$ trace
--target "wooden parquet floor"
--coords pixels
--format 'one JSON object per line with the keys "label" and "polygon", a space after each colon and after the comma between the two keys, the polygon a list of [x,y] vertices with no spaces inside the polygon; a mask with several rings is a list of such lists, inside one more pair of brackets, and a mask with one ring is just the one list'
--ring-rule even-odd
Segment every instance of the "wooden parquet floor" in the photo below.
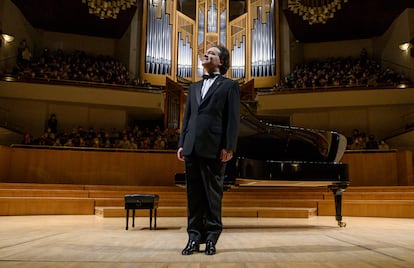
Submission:
{"label": "wooden parquet floor", "polygon": [[186,217],[159,217],[157,230],[148,230],[148,218],[140,217],[136,219],[136,227],[126,232],[124,218],[106,218],[94,215],[50,215],[48,216],[0,216],[0,267],[54,267],[91,267],[95,268],[118,267],[130,267],[171,268],[180,267],[202,268],[206,267],[231,268],[308,267],[343,267],[362,268],[414,267],[414,219],[379,218],[371,217],[344,217],[348,227],[339,228],[331,216],[317,216],[307,219],[247,218],[223,217],[224,229],[217,246],[217,255],[207,256],[202,252],[189,256],[182,256],[180,253],[186,242]]}

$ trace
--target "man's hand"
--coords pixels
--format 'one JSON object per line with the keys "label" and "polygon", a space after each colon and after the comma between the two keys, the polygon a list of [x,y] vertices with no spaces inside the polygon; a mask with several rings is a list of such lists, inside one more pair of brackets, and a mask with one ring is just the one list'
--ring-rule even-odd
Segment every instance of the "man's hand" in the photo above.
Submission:
{"label": "man's hand", "polygon": [[184,158],[182,154],[183,149],[184,148],[180,147],[177,152],[177,157],[180,161],[184,161]]}
{"label": "man's hand", "polygon": [[233,151],[231,150],[222,149],[221,152],[220,158],[222,162],[226,162],[232,159],[233,155]]}

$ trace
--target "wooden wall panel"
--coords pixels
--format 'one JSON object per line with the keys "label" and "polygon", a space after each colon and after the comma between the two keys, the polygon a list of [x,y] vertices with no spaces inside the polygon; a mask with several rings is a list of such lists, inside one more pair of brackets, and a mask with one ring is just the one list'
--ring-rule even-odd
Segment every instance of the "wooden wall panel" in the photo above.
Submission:
{"label": "wooden wall panel", "polygon": [[399,181],[399,185],[414,185],[414,174],[413,161],[412,152],[410,151],[402,151],[397,153],[397,161],[398,165],[397,169]]}
{"label": "wooden wall panel", "polygon": [[[407,175],[410,174],[409,169],[412,172],[413,167],[412,162],[412,158],[410,154],[401,154],[398,158],[397,156],[398,152],[394,151],[384,152],[372,152],[362,151],[360,152],[349,152],[345,153],[341,161],[341,162],[349,164],[349,177],[351,186],[386,186],[409,185],[407,179]],[[406,164],[403,166],[398,164],[401,162]],[[405,171],[399,170],[404,167]],[[405,182],[405,184],[401,184],[401,182]]]}
{"label": "wooden wall panel", "polygon": [[0,146],[0,181],[8,177],[9,175],[10,156],[10,147]]}
{"label": "wooden wall panel", "polygon": [[[114,185],[167,186],[174,185],[174,174],[180,172],[184,172],[184,163],[177,160],[175,151],[162,152],[102,151],[58,150],[0,147],[0,182],[57,183],[64,184],[97,185]],[[414,185],[413,178],[413,160],[411,151],[391,151],[387,152],[346,152],[341,161],[349,165],[349,175],[351,186],[397,186]]]}
{"label": "wooden wall panel", "polygon": [[129,185],[174,185],[174,175],[175,173],[184,171],[184,163],[177,160],[175,152],[164,152],[160,153],[154,152],[114,152],[92,151],[64,150],[32,149],[24,148],[12,148],[10,154],[9,177],[2,181],[12,182],[53,183],[88,184]]}

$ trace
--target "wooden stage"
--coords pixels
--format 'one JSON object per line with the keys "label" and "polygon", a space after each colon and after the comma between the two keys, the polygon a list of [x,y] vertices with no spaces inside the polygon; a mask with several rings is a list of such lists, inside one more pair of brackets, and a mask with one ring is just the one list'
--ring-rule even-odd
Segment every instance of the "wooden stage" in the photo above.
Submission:
{"label": "wooden stage", "polygon": [[[397,187],[351,187],[344,192],[343,219],[348,225],[341,229],[335,221],[333,195],[324,187],[237,187],[225,192],[223,202],[224,230],[217,246],[217,255],[207,256],[202,253],[186,256],[179,254],[186,243],[186,208],[185,189],[173,186],[126,186],[2,183],[0,189],[0,267],[155,267],[197,267],[242,268],[261,267],[414,267],[414,186]],[[136,227],[125,230],[125,211],[123,207],[123,195],[129,193],[158,193],[160,197],[157,230],[149,230],[148,210],[137,210]]]}
{"label": "wooden stage", "polygon": [[[186,202],[185,189],[173,185],[173,173],[183,171],[174,154],[148,154],[92,152],[51,151],[0,147],[0,263],[0,267],[151,267],[155,268],[170,267],[266,268],[273,267],[414,267],[414,192],[411,154],[403,152],[371,155],[372,161],[363,161],[365,169],[359,168],[357,160],[367,155],[360,154],[350,155],[347,161],[355,168],[350,170],[351,185],[343,194],[343,221],[347,223],[346,228],[340,228],[335,219],[333,194],[325,187],[310,186],[306,187],[266,187],[254,186],[232,187],[223,195],[223,214],[224,230],[217,246],[217,255],[207,257],[202,253],[184,257],[180,253],[186,242]],[[159,194],[160,198],[156,230],[149,230],[148,210],[137,210],[136,227],[125,230],[124,194],[144,193]],[[404,161],[387,161],[390,159],[403,159]],[[163,169],[159,168],[158,163],[163,163]],[[379,185],[371,186],[373,181]]]}
{"label": "wooden stage", "polygon": [[176,268],[187,267],[200,268],[204,267],[225,268],[314,267],[342,267],[346,268],[371,267],[414,267],[414,219],[379,218],[369,217],[346,217],[347,227],[339,228],[330,216],[318,216],[302,219],[223,217],[224,229],[217,246],[217,255],[209,256],[199,253],[189,256],[182,256],[180,252],[186,242],[186,217],[159,217],[157,230],[148,230],[148,218],[136,218],[136,227],[126,231],[123,218],[105,218],[94,215],[55,215],[53,216],[0,216],[0,267],[54,267],[95,267],[99,268],[114,267],[146,267],[157,268],[172,267]]}

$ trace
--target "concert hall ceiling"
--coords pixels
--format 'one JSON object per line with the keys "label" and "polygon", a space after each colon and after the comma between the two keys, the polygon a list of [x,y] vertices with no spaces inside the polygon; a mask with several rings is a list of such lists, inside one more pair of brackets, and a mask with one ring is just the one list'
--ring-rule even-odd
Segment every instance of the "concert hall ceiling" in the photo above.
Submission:
{"label": "concert hall ceiling", "polygon": [[[342,9],[336,12],[334,18],[328,20],[326,24],[316,24],[310,25],[300,17],[287,10],[287,0],[280,0],[282,10],[286,16],[288,23],[293,34],[296,39],[301,42],[315,42],[360,39],[378,36],[383,34],[395,18],[408,7],[414,8],[414,0],[350,0],[344,4]],[[94,15],[88,14],[88,7],[79,0],[11,0],[21,11],[33,27],[50,31],[60,32],[103,37],[110,38],[120,38],[126,31],[137,7],[133,7],[125,11],[121,11],[117,19],[100,19]],[[236,0],[229,0],[239,3],[244,1]],[[139,3],[143,2],[138,0]]]}

